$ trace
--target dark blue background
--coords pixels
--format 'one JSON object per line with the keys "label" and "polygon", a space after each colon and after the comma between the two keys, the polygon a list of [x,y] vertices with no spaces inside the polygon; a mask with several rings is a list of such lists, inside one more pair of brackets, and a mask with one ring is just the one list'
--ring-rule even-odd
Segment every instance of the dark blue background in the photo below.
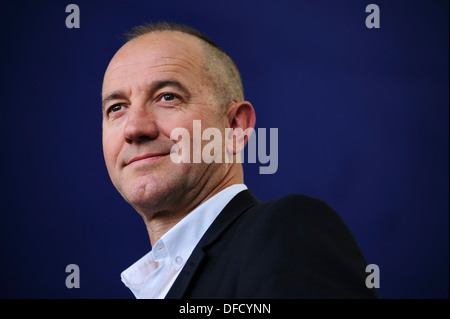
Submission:
{"label": "dark blue background", "polygon": [[[292,193],[303,193],[325,200],[339,213],[352,230],[368,261],[379,265],[381,272],[381,295],[386,298],[449,298],[449,1],[333,1],[150,1],[76,1],[81,12],[81,29],[67,29],[65,8],[69,1],[2,1],[0,5],[1,57],[1,211],[0,298],[131,298],[132,294],[121,283],[119,273],[148,251],[150,246],[144,223],[139,216],[118,194],[109,180],[102,156],[100,96],[103,73],[111,57],[122,44],[121,34],[144,21],[169,20],[188,24],[213,38],[234,58],[242,73],[246,96],[257,111],[257,127],[279,129],[279,168],[275,175],[258,175],[259,164],[245,164],[245,183],[264,201]],[[381,11],[381,29],[367,29],[365,7],[370,3],[379,4]],[[81,272],[81,289],[67,289],[65,267],[72,263],[79,265]]]}

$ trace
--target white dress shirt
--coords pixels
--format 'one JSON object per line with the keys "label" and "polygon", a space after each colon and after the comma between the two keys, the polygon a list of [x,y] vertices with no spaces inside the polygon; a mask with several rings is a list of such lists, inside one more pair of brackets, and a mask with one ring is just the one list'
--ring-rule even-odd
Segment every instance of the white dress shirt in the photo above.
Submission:
{"label": "white dress shirt", "polygon": [[151,251],[121,273],[121,280],[133,293],[137,299],[163,299],[170,289],[194,249],[204,234],[211,225],[218,215],[236,194],[248,188],[243,184],[236,184],[226,188],[209,199],[197,207],[174,226],[157,241]]}

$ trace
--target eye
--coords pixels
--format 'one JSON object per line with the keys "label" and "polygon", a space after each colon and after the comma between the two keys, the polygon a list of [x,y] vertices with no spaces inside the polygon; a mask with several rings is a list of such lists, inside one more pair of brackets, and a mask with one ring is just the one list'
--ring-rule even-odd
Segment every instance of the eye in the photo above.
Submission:
{"label": "eye", "polygon": [[123,105],[121,104],[114,104],[116,105],[112,105],[109,109],[108,107],[107,114],[108,114],[112,112],[116,112],[120,111],[123,107]]}
{"label": "eye", "polygon": [[161,97],[161,101],[166,102],[173,101],[178,98],[176,95],[169,93],[163,93]]}

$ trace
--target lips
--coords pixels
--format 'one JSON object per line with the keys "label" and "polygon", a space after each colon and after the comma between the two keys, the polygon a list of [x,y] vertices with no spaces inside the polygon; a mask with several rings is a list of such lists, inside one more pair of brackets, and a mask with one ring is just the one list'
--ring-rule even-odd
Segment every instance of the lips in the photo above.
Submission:
{"label": "lips", "polygon": [[136,162],[146,160],[150,160],[154,159],[155,160],[164,156],[168,155],[168,153],[154,153],[150,154],[146,154],[134,157],[126,164],[129,165]]}

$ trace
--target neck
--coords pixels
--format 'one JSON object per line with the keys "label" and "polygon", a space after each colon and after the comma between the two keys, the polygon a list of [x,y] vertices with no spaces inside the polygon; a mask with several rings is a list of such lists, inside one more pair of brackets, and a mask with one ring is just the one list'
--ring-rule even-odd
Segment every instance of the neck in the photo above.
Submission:
{"label": "neck", "polygon": [[140,213],[144,220],[149,235],[150,241],[152,246],[166,233],[174,226],[197,207],[218,193],[231,185],[243,183],[243,173],[242,166],[238,164],[234,169],[230,169],[224,177],[214,183],[212,179],[211,182],[192,190],[189,195],[183,196],[186,200],[171,209],[161,210],[151,215]]}

